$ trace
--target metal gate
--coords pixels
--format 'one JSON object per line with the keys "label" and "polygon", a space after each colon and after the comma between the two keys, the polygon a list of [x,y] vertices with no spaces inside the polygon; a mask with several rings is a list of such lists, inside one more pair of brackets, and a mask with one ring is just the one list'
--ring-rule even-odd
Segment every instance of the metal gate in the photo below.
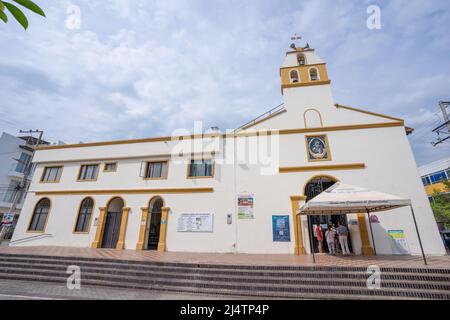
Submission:
{"label": "metal gate", "polygon": [[122,217],[122,212],[108,212],[107,215],[104,229],[104,233],[102,241],[102,248],[116,248],[119,237],[120,230]]}
{"label": "metal gate", "polygon": [[151,214],[149,226],[148,243],[147,249],[150,250],[156,250],[158,246],[159,241],[161,221],[161,217],[163,202],[161,199],[157,199],[154,203],[151,209]]}

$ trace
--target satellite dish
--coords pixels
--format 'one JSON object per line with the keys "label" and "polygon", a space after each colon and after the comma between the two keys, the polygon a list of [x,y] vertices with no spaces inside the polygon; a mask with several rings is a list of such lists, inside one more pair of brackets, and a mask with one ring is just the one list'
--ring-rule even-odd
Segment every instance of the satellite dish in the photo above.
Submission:
{"label": "satellite dish", "polygon": [[296,47],[295,42],[294,44],[293,42],[290,46],[290,48],[294,49],[295,51]]}
{"label": "satellite dish", "polygon": [[305,45],[304,49],[309,49],[310,47],[309,43],[306,43],[306,47]]}

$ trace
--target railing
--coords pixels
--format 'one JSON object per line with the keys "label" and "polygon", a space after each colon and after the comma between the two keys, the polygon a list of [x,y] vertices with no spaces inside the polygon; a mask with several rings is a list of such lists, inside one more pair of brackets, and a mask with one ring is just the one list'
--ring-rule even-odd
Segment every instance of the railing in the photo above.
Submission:
{"label": "railing", "polygon": [[284,105],[284,103],[283,103],[268,111],[254,119],[246,123],[240,127],[235,130],[236,131],[240,130],[258,122],[258,121],[262,119],[270,116],[280,111]]}
{"label": "railing", "polygon": [[21,242],[32,241],[37,240],[44,237],[51,237],[54,235],[50,234],[38,234],[40,235],[36,235],[28,237],[15,240],[10,242],[10,245],[12,245],[16,243]]}

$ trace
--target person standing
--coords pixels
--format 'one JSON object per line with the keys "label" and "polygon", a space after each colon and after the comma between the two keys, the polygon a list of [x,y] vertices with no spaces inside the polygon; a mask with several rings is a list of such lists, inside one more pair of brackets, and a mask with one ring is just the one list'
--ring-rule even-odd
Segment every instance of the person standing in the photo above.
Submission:
{"label": "person standing", "polygon": [[322,229],[320,224],[319,223],[316,227],[315,234],[316,232],[316,238],[318,242],[318,247],[319,253],[323,253],[323,234]]}
{"label": "person standing", "polygon": [[329,250],[329,253],[332,255],[336,255],[335,239],[336,233],[334,229],[331,225],[328,225],[328,228],[326,232],[325,231],[325,236]]}
{"label": "person standing", "polygon": [[343,255],[349,255],[350,253],[350,251],[348,245],[348,231],[347,227],[340,222],[338,222],[338,227],[336,230],[337,233],[339,237],[339,243],[340,243]]}

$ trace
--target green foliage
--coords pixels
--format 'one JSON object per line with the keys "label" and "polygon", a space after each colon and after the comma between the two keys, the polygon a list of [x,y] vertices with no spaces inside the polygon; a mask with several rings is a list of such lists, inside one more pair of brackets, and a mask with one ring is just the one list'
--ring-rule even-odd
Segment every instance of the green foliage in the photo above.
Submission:
{"label": "green foliage", "polygon": [[445,188],[442,192],[435,191],[432,196],[433,200],[431,204],[436,221],[441,222],[445,222],[447,228],[450,228],[450,193],[445,194],[445,192],[450,192],[450,181],[444,181]]}
{"label": "green foliage", "polygon": [[[8,11],[23,28],[26,29],[28,28],[28,20],[27,18],[20,8],[15,5],[11,3],[6,1],[0,0],[0,18],[4,23],[8,23],[8,17],[5,12]],[[11,0],[31,11],[41,16],[45,17],[44,11],[36,4],[30,0]]]}

